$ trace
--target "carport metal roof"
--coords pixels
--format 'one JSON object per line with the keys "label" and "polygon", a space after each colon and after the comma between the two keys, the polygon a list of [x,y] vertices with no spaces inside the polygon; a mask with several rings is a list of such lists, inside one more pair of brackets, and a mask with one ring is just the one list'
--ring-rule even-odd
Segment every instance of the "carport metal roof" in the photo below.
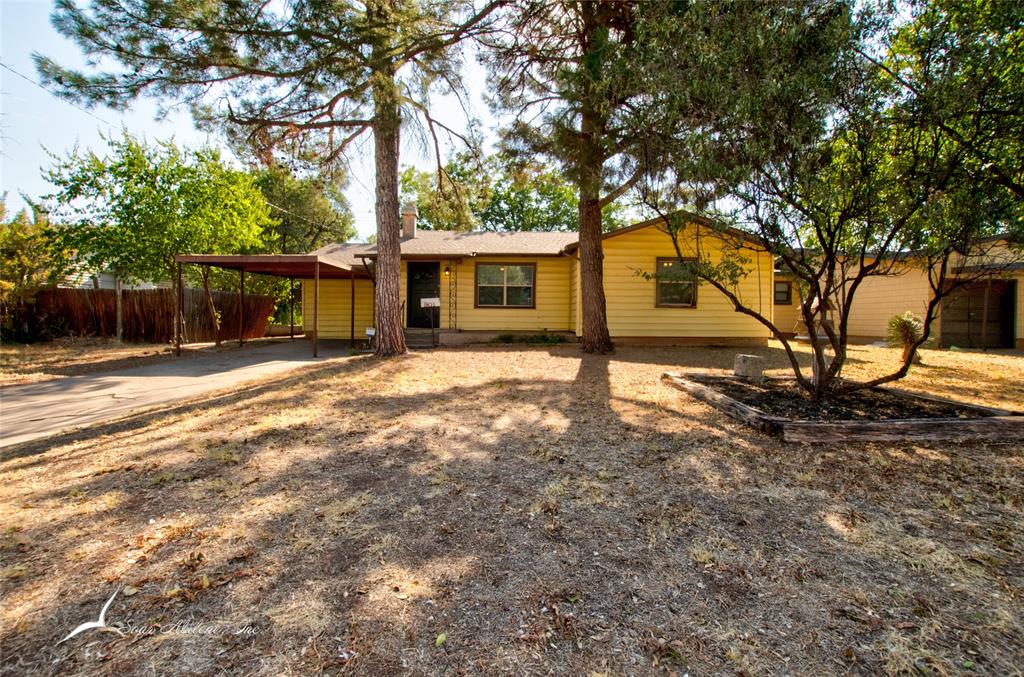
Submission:
{"label": "carport metal roof", "polygon": [[352,277],[366,278],[371,277],[364,266],[355,266],[335,260],[330,256],[315,254],[234,255],[220,255],[208,254],[178,255],[175,259],[178,263],[202,265],[280,277],[312,279],[317,276],[317,264],[319,264],[319,277],[323,279],[348,279]]}
{"label": "carport metal roof", "polygon": [[[313,280],[313,322],[312,339],[313,355],[318,356],[319,303],[320,279],[348,279],[350,283],[350,341],[355,347],[355,278],[372,278],[366,266],[354,265],[328,253],[315,252],[310,254],[284,254],[228,255],[202,254],[178,255],[174,258],[178,266],[177,283],[179,304],[183,302],[182,264],[191,264],[241,271],[239,294],[241,302],[239,306],[240,320],[239,345],[243,342],[242,334],[245,288],[245,274],[250,273],[267,275],[292,279],[296,278]],[[181,355],[182,320],[183,306],[176,315],[175,341],[178,355]],[[291,334],[294,339],[294,323]]]}

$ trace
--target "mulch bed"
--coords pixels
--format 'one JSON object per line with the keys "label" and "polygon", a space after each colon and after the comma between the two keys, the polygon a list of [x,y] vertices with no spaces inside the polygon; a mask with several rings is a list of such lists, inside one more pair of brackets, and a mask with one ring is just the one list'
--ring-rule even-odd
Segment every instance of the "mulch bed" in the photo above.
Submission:
{"label": "mulch bed", "polygon": [[763,433],[781,436],[786,441],[799,443],[982,439],[998,440],[1024,440],[1024,416],[1019,412],[960,403],[939,397],[879,388],[861,391],[820,403],[813,402],[794,381],[786,379],[769,379],[759,386],[735,377],[697,373],[681,374],[667,373],[662,377],[665,382]]}
{"label": "mulch bed", "polygon": [[852,421],[936,418],[978,418],[986,415],[976,408],[899,395],[878,389],[860,391],[816,402],[794,380],[768,379],[759,385],[745,381],[689,375],[690,380],[712,387],[732,398],[760,410],[769,415],[796,419],[822,421]]}

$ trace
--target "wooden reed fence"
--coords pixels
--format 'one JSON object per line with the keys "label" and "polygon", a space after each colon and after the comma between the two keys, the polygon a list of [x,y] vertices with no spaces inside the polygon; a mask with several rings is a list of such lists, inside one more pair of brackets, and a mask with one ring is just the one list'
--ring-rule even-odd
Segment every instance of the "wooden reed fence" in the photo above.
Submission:
{"label": "wooden reed fence", "polygon": [[[29,321],[40,335],[111,336],[116,335],[116,291],[108,289],[88,289],[55,288],[38,291],[35,300],[35,311]],[[123,290],[122,295],[125,340],[132,342],[165,343],[173,340],[174,295],[172,289],[148,289],[144,290]],[[209,342],[214,340],[214,322],[203,290],[186,289],[184,300],[184,342]],[[269,320],[275,309],[274,297],[246,294],[243,338],[250,339],[264,336]],[[237,340],[239,336],[239,295],[233,292],[213,291],[212,296],[221,320],[220,335],[221,340]]]}

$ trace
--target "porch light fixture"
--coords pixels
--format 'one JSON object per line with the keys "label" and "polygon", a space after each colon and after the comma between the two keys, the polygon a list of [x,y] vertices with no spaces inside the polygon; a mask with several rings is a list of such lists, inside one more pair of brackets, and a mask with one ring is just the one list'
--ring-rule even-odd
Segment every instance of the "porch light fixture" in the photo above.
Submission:
{"label": "porch light fixture", "polygon": [[446,278],[450,277],[451,273],[451,268],[448,266],[446,266],[443,271],[444,275]]}

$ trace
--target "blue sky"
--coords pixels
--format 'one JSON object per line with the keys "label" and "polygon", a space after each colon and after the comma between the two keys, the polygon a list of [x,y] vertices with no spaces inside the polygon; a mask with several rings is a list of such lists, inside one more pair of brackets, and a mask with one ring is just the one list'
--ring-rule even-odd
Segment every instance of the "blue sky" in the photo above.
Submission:
{"label": "blue sky", "polygon": [[[179,144],[193,146],[206,144],[222,146],[219,138],[195,130],[187,109],[172,109],[166,119],[156,122],[157,103],[149,100],[138,100],[130,111],[124,113],[104,108],[81,110],[4,68],[0,68],[0,192],[7,192],[7,206],[14,211],[24,205],[19,193],[38,198],[52,189],[42,176],[41,168],[51,164],[46,149],[61,156],[75,147],[101,149],[103,134],[118,134],[123,126],[132,133],[152,140],[173,138]],[[85,60],[75,44],[59,35],[49,22],[52,3],[48,0],[0,0],[0,62],[33,81],[39,81],[30,55],[39,51],[65,65],[84,67]],[[367,135],[351,157],[351,179],[346,192],[361,240],[375,231],[373,191],[372,144]],[[472,62],[467,69],[467,87],[472,92],[471,111],[484,119],[485,129],[494,124],[479,94],[484,90],[484,70]],[[433,166],[433,160],[423,143],[408,133],[402,149],[402,163],[428,168]],[[457,129],[464,128],[463,112],[453,98],[436,101],[435,116]]]}

